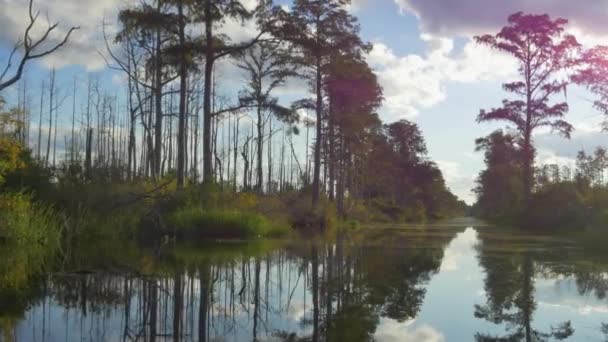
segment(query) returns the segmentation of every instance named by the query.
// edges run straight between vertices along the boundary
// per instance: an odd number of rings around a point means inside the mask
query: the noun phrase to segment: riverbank
[[[402,207],[377,199],[369,201],[350,200],[343,215],[339,216],[334,203],[323,197],[313,209],[308,191],[304,190],[269,194],[260,194],[252,192],[234,192],[219,185],[193,185],[178,191],[172,179],[156,182],[135,182],[97,183],[63,182],[38,186],[30,191],[31,195],[23,194],[30,188],[24,187],[19,193],[9,189],[3,193],[1,211],[8,216],[15,213],[13,201],[22,202],[17,216],[20,221],[13,220],[0,229],[0,234],[5,240],[22,239],[29,234],[31,229],[57,232],[62,240],[126,238],[147,242],[172,241],[195,241],[207,239],[249,239],[283,237],[299,229],[313,233],[333,230],[339,228],[357,229],[362,224],[372,222],[396,223],[419,222],[438,218],[419,204],[414,207]]]

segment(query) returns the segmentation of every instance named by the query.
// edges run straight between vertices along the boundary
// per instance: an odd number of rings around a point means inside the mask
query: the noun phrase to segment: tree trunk
[[[316,73],[316,138],[314,154],[314,165],[312,191],[312,205],[314,208],[318,204],[320,193],[320,165],[322,142],[322,105],[323,107],[322,91],[321,59],[317,56]]]
[[[93,129],[89,128],[87,132],[86,144],[85,165],[85,172],[87,180],[91,180],[92,162],[92,145]]]
[[[37,156],[39,161],[42,161],[41,157],[42,129],[43,114],[44,96],[44,89],[45,85],[44,81],[42,81],[41,92],[40,103],[39,120],[38,133],[38,137]]]
[[[49,162],[51,143],[51,139],[53,126],[53,99],[55,83],[55,72],[54,68],[51,72],[50,76],[49,95],[50,95],[49,102],[49,120],[47,146],[46,154],[45,159],[45,164],[48,168]]]
[[[186,138],[185,136],[186,128],[186,112],[187,80],[187,69],[184,51],[182,50],[180,65],[180,86],[179,119],[178,128],[177,177],[177,187],[179,191],[184,188],[185,168]],[[179,39],[182,49],[185,47],[185,23],[183,19],[183,6],[182,1],[178,1],[178,14],[180,18],[179,33]]]
[[[257,115],[258,120],[257,125],[257,138],[258,136],[257,145],[257,182],[256,186],[257,192],[262,193],[263,191],[263,133],[263,129],[262,112],[258,102]]]
[[[328,166],[329,175],[328,190],[327,188],[329,200],[334,201],[335,196],[336,169],[335,171],[337,161],[336,160],[334,148],[334,131],[333,108],[331,98],[329,100],[328,125],[328,150],[326,154],[326,162]]]
[[[203,109],[204,113],[203,132],[203,182],[213,182],[212,154],[211,143],[211,120],[212,116],[211,109],[211,84],[214,59],[213,44],[213,34],[212,30],[213,26],[212,13],[212,6],[211,1],[205,1],[204,18],[205,16],[205,35],[206,43],[205,64]]]
[[[269,119],[269,133],[267,159],[268,157],[268,164],[267,181],[268,193],[270,193],[273,191],[272,186],[272,138],[273,134],[272,127],[272,116],[270,116]]]

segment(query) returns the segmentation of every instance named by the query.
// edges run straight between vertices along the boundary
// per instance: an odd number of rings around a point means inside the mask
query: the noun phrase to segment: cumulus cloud
[[[389,120],[415,117],[421,108],[429,108],[446,99],[445,82],[451,81],[462,82],[473,82],[504,78],[516,72],[516,63],[511,57],[500,54],[472,41],[467,42],[460,51],[456,51],[453,39],[427,34],[422,34],[421,39],[427,43],[427,51],[425,55],[411,54],[398,57],[385,43],[375,43],[367,58],[368,62],[375,68],[380,82],[384,89],[385,107]]]
[[[57,43],[62,40],[70,27],[81,27],[71,37],[69,44],[55,53],[43,59],[44,65],[60,68],[64,66],[75,64],[83,65],[89,70],[96,70],[104,67],[105,63],[97,52],[103,49],[101,30],[102,18],[111,16],[115,18],[117,10],[126,4],[128,0],[34,0],[34,12],[40,13],[31,36],[38,38],[50,24],[59,23],[58,27],[49,38],[47,46]],[[29,0],[0,0],[0,21],[2,28],[0,32],[0,45],[11,46],[22,37],[25,28],[28,24],[28,8]]]
[[[65,47],[53,54],[44,58],[41,62],[47,67],[55,67],[59,68],[71,65],[80,65],[86,67],[89,72],[105,68],[105,61],[99,54],[105,52],[102,29],[102,23],[106,20],[108,36],[112,37],[117,28],[117,15],[120,10],[136,3],[136,0],[34,0],[34,12],[38,11],[40,15],[34,28],[32,37],[39,37],[50,23],[61,23],[49,38],[47,46],[59,42],[71,27],[81,27],[71,37],[70,42]],[[28,23],[28,8],[29,0],[0,0],[0,46],[10,47],[21,38]],[[257,31],[253,20],[242,23],[238,20],[228,19],[218,33],[225,34],[237,42],[246,40],[256,35]],[[244,6],[250,10],[255,8],[258,0],[242,0]]]
[[[461,35],[467,36],[495,31],[504,25],[508,16],[513,13],[520,11],[528,13],[543,14],[547,13],[553,17],[562,17],[568,19],[573,26],[586,34],[594,36],[603,35],[608,31],[608,23],[605,19],[608,15],[608,7],[605,0],[582,0],[578,1],[566,0],[537,0],[533,1],[525,0],[461,0],[457,1],[449,0],[394,0],[402,11],[416,15],[420,21],[420,29],[425,32],[447,36]]]

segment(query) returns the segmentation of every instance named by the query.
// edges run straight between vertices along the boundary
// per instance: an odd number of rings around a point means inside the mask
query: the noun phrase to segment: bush
[[[319,230],[330,230],[336,227],[337,222],[336,211],[333,204],[325,200],[320,201],[315,208],[312,208],[309,196],[297,196],[287,201],[287,205],[289,212],[290,221],[293,226],[299,228],[307,228]]]
[[[273,226],[265,217],[258,214],[243,212],[232,210],[204,209],[197,206],[180,207],[168,215],[166,222],[169,228],[173,229],[177,238],[181,239],[232,238],[237,238],[248,239],[260,237],[277,237],[288,233],[288,228],[284,226]]]
[[[4,242],[23,245],[28,247],[39,246],[57,247],[59,243],[60,233],[60,227],[58,217],[50,207],[32,202],[31,196],[21,193],[4,193],[0,195],[0,242]]]
[[[586,227],[589,222],[587,206],[585,205],[583,197],[574,184],[570,182],[564,182],[549,185],[534,194],[529,212],[529,217],[526,216],[525,225],[534,229],[561,229],[565,228],[572,229],[582,229]]]

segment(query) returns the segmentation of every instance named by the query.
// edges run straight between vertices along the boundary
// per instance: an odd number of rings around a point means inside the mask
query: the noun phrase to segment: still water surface
[[[101,260],[76,263],[64,260],[63,270],[31,276],[26,286],[0,294],[0,340],[41,341],[375,341],[383,342],[426,341],[605,341],[604,323],[608,323],[608,255],[589,254],[583,247],[562,239],[532,236],[477,225],[473,220],[441,225],[394,227],[370,227],[332,239],[309,241],[236,243],[216,242],[197,247],[166,248],[120,256],[126,247],[107,247]]]

